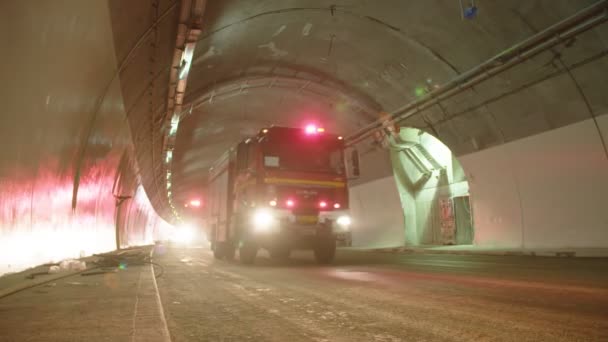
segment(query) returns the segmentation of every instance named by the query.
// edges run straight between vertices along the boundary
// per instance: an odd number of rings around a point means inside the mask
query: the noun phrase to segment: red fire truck
[[[271,127],[260,130],[256,136],[246,139],[225,153],[210,169],[208,187],[208,238],[216,258],[233,258],[237,249],[242,263],[253,264],[259,248],[267,249],[272,258],[288,258],[293,249],[312,249],[318,263],[330,263],[335,255],[336,241],[349,234],[351,219],[348,212],[349,205],[348,200],[347,171],[350,176],[358,176],[358,156],[354,150],[347,170],[344,149],[344,142],[341,136],[327,133],[323,128],[308,124],[305,128]]]

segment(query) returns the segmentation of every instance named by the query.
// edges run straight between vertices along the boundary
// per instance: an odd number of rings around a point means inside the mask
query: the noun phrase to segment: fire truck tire
[[[239,249],[239,260],[244,264],[253,264],[255,260],[258,251],[257,247],[251,244],[247,243],[243,243],[243,244]]]
[[[234,260],[235,256],[236,249],[232,243],[228,242],[229,243],[225,243],[224,246],[223,257],[227,260]]]
[[[317,263],[322,264],[328,264],[332,262],[335,256],[336,248],[336,240],[332,237],[328,237],[326,238],[322,238],[318,240],[314,248],[314,253]]]
[[[213,250],[214,258],[219,259],[223,259],[232,260],[234,259],[235,249],[231,243],[229,242],[215,242],[213,245]]]
[[[213,248],[213,257],[217,259],[219,259],[223,258],[222,251],[216,246],[214,247]]]
[[[213,245],[212,246],[213,254],[215,259],[222,259],[223,257],[223,255],[221,247],[221,243],[215,242],[211,244]]]

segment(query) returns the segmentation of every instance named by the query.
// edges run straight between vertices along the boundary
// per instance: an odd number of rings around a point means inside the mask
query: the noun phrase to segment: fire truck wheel
[[[314,248],[314,253],[317,263],[322,264],[328,264],[332,262],[334,258],[336,250],[336,240],[332,237],[328,237],[326,238],[322,238],[318,240]]]
[[[221,259],[234,260],[235,248],[232,243],[228,242],[215,242],[213,245],[213,253],[215,258],[217,259]]]
[[[223,257],[227,260],[234,260],[236,249],[232,243],[226,243],[224,244]]]
[[[289,247],[274,247],[269,250],[270,256],[272,259],[281,260],[285,260],[289,258],[291,253],[291,251]]]
[[[244,264],[253,264],[257,254],[257,247],[251,244],[247,243],[243,243],[243,244],[239,249],[239,260]]]
[[[223,257],[223,251],[221,247],[222,244],[218,242],[214,242],[212,245],[213,254],[215,259],[222,259]]]

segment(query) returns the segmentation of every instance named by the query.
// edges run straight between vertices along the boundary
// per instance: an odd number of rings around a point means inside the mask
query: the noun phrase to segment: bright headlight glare
[[[348,216],[340,216],[336,221],[337,224],[341,226],[346,227],[350,225],[351,223],[351,218]]]
[[[187,225],[177,226],[176,228],[173,235],[171,239],[175,242],[182,243],[187,243],[191,242],[194,238],[195,234],[195,229],[193,226]]]
[[[253,222],[256,227],[267,227],[271,225],[274,219],[272,215],[269,211],[265,210],[259,210],[257,211],[256,211],[253,217]]]

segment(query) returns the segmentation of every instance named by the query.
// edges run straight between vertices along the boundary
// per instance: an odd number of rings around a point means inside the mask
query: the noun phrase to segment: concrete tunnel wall
[[[116,247],[116,226],[121,227],[121,246],[149,243],[166,223],[157,217],[139,183],[137,163],[132,160],[133,152],[130,129],[126,120],[119,80],[114,77],[117,66],[107,1],[72,2],[62,5],[55,2],[5,1],[0,4],[0,30],[4,47],[0,67],[1,88],[0,93],[0,143],[3,147],[0,151],[0,274],[45,262],[112,250]],[[134,196],[120,205],[122,212],[117,215],[117,203],[113,195]]]
[[[608,247],[608,212],[605,198],[608,193],[608,162],[594,120],[591,119],[477,152],[458,157],[467,176],[474,221],[474,245],[486,247],[563,248],[574,247]],[[351,188],[350,196],[354,219],[353,234],[353,244],[359,246],[387,247],[408,244],[417,245],[415,220],[408,220],[408,213],[415,210],[413,197],[400,200],[394,176],[390,175]],[[598,125],[604,137],[608,131],[608,115],[602,115],[597,118]],[[375,153],[388,155],[387,151],[379,150]]]
[[[153,199],[158,209],[162,209],[167,193],[163,187],[162,142],[160,131],[176,28],[176,7],[164,0],[155,15],[143,10],[149,2],[99,1],[44,3],[30,1],[0,2],[0,34],[5,42],[0,67],[1,90],[0,141],[4,147],[0,152],[0,266],[11,270],[49,260],[109,250],[116,246],[115,230],[121,232],[119,244],[123,246],[150,242],[167,224],[151,208],[149,198]],[[605,203],[607,163],[592,122],[581,120],[588,114],[573,108],[563,101],[547,101],[574,93],[574,86],[560,78],[545,85],[554,91],[541,92],[544,87],[489,105],[499,116],[502,129],[507,128],[506,139],[489,128],[481,111],[453,120],[433,122],[441,135],[459,155],[470,182],[476,226],[475,243],[482,245],[529,246],[607,246]],[[352,203],[355,219],[355,243],[362,245],[392,245],[408,241],[402,207],[386,151],[379,150],[363,157],[363,179],[352,188]],[[482,54],[471,53],[479,49],[460,50],[440,43],[441,50],[453,52],[460,70],[474,65],[499,49],[528,36],[529,31],[488,44],[495,36],[470,47],[489,49]],[[574,71],[596,114],[605,111],[601,72],[603,64],[598,62]],[[537,118],[555,110],[559,120],[546,126],[513,117],[513,110],[522,103],[528,104],[520,116]],[[384,99],[383,104],[397,105],[403,102],[402,95],[407,88],[394,87],[394,83],[385,83],[375,95],[395,94]],[[128,56],[141,35],[147,37],[132,55],[132,63],[115,78],[118,65]],[[174,9],[151,31],[148,27],[168,6]],[[452,28],[417,35],[420,41],[430,40],[428,33],[451,40],[450,36],[438,34]],[[466,103],[455,98],[446,105],[454,112]],[[459,71],[455,69],[432,78],[446,81]],[[516,81],[527,72],[519,70],[503,77]],[[236,70],[227,56],[221,56],[225,70]],[[577,43],[573,48],[586,58],[586,45]],[[598,118],[606,138],[608,130],[604,114]],[[394,10],[373,5],[368,9],[393,14]],[[439,70],[436,65],[419,63],[422,70]],[[497,89],[479,87],[491,96]],[[118,204],[114,195],[130,197]],[[570,12],[556,11],[554,20]],[[530,162],[545,155],[544,164]],[[251,40],[252,50],[259,50],[259,45]],[[569,124],[545,133],[537,132]],[[415,27],[424,27],[413,21],[407,21]],[[244,27],[251,35],[258,31]],[[373,34],[368,41],[379,42]],[[239,58],[248,54],[234,53]],[[404,52],[413,50],[404,45]],[[470,150],[491,147],[477,152]]]
[[[405,153],[394,148],[390,151],[395,179],[399,193],[405,219],[406,232],[405,243],[409,245],[428,245],[450,243],[461,243],[454,234],[443,232],[442,226],[446,223],[454,223],[454,231],[462,229],[463,233],[458,235],[468,235],[466,227],[456,227],[456,222],[449,218],[457,215],[454,210],[445,212],[447,218],[442,218],[441,204],[443,200],[452,199],[459,196],[469,196],[469,189],[463,169],[448,147],[432,135],[417,129],[406,127],[402,127],[400,131],[401,140],[407,144],[415,143],[428,152],[437,164],[443,168],[442,170],[433,170],[431,174],[426,175],[422,173]]]

